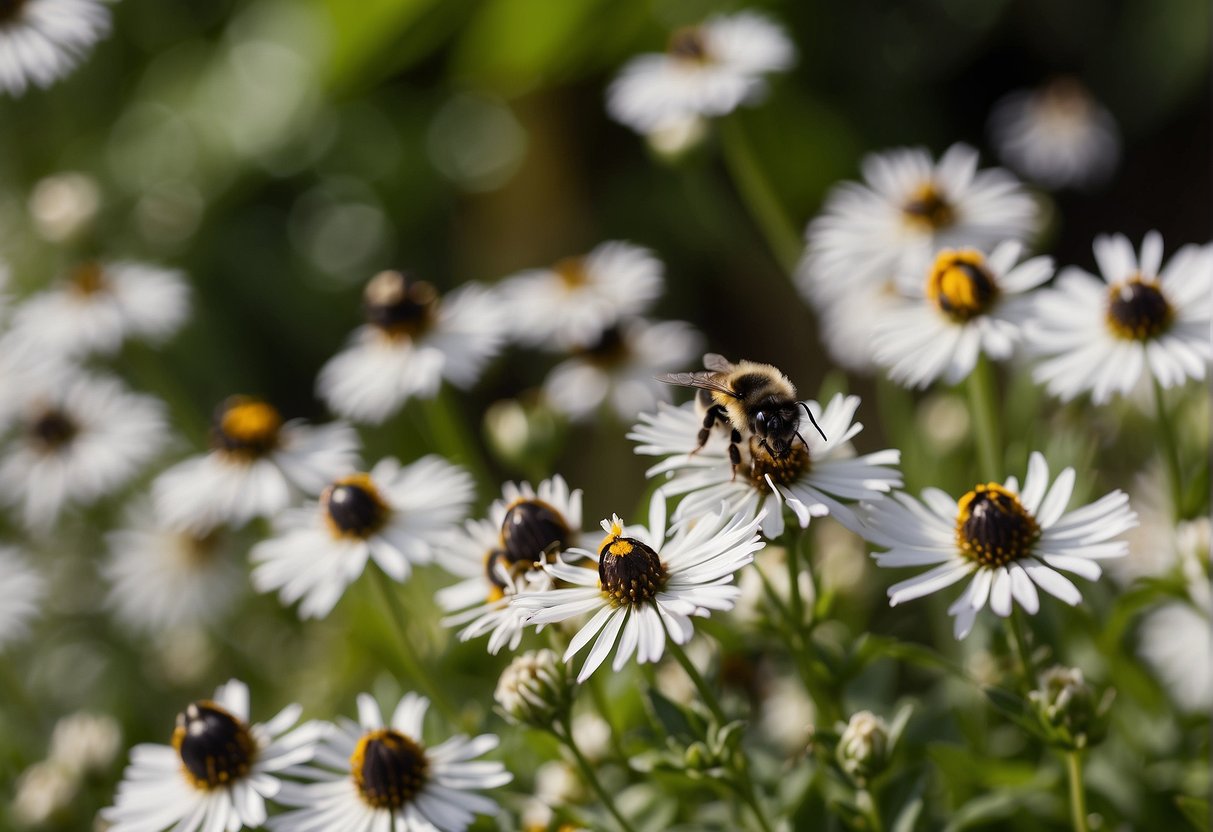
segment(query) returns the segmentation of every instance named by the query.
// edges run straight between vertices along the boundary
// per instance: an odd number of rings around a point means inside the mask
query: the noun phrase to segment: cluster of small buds
[[[836,751],[838,764],[857,787],[864,788],[871,779],[879,775],[887,766],[892,748],[889,726],[885,720],[869,711],[864,710],[853,714],[842,732]]]
[[[1057,665],[1050,668],[1039,675],[1039,689],[1029,692],[1028,697],[1049,741],[1066,750],[1079,750],[1099,743],[1106,734],[1108,713],[1115,695],[1114,689],[1108,689],[1101,694],[1086,681],[1080,669]]]
[[[568,665],[552,650],[544,648],[536,651],[529,651],[518,656],[509,664],[499,680],[493,697],[504,715],[513,722],[546,729],[567,716],[572,703],[573,683]]]

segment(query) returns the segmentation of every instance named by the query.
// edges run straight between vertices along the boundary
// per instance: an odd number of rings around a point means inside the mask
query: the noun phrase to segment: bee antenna
[[[799,439],[806,448],[808,448],[807,442],[805,440],[802,435],[800,435],[798,431],[794,431],[794,435]]]
[[[823,440],[828,441],[828,439],[816,421],[812,413],[804,401],[798,401],[797,404],[802,407],[808,416],[813,426],[821,436]],[[802,442],[804,441],[802,437]]]

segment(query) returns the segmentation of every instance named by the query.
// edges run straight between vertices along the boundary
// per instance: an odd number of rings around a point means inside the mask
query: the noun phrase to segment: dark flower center
[[[776,458],[768,449],[763,447],[757,436],[751,436],[749,447],[751,459],[750,480],[754,487],[765,492],[769,487],[765,478],[769,475],[774,483],[781,485],[791,484],[811,469],[811,460],[807,447],[797,440],[789,448],[787,455],[782,458]]]
[[[986,266],[984,256],[976,250],[945,250],[939,254],[928,277],[926,288],[928,298],[948,317],[956,323],[964,323],[980,315],[988,313],[999,296],[1000,290],[992,274]]]
[[[17,19],[21,11],[27,0],[0,0],[0,26]]]
[[[580,288],[588,282],[589,277],[586,267],[585,258],[581,256],[565,257],[553,265],[552,270],[561,280],[565,287],[570,290]]]
[[[518,500],[507,509],[502,525],[501,540],[505,556],[509,562],[531,564],[542,559],[549,553],[566,549],[571,545],[572,534],[568,524],[560,513],[552,506],[539,499]]]
[[[428,761],[423,747],[415,741],[392,729],[380,729],[363,735],[350,758],[350,766],[353,779],[361,797],[369,806],[381,809],[400,810],[416,797],[425,785],[428,773]]]
[[[105,279],[105,274],[101,264],[95,261],[87,261],[75,267],[70,274],[69,281],[71,288],[78,293],[84,295],[91,295],[106,290],[107,286]],[[0,0],[0,20],[4,17],[3,8],[4,0]]]
[[[190,704],[178,717],[171,743],[179,754],[187,777],[196,788],[208,790],[223,786],[248,776],[257,750],[256,743],[243,723],[217,704],[207,699]]]
[[[1145,340],[1156,337],[1166,332],[1174,320],[1174,311],[1156,281],[1135,276],[1110,288],[1107,312],[1107,324],[1115,336],[1126,340]]]
[[[339,537],[367,538],[382,528],[391,510],[367,473],[357,473],[337,480],[327,487],[321,496],[320,502],[331,530]]]
[[[952,207],[936,188],[933,183],[926,182],[902,206],[903,214],[911,223],[930,231],[942,229],[952,224],[955,220],[955,213]]]
[[[49,409],[42,412],[29,426],[29,434],[44,451],[54,451],[69,443],[77,433],[79,428],[68,415],[58,409]]]
[[[600,588],[615,606],[634,606],[652,600],[665,586],[668,576],[667,571],[656,552],[639,540],[621,537],[621,528],[614,526],[600,548],[598,569]]]
[[[958,501],[958,514],[956,524],[956,541],[964,556],[984,567],[1000,567],[1029,556],[1041,533],[1040,526],[1015,495],[996,483],[977,486]]]
[[[678,28],[670,37],[667,47],[667,54],[673,58],[691,63],[705,63],[708,59],[708,51],[707,46],[702,28],[694,26]]]
[[[629,346],[619,325],[613,325],[602,332],[596,341],[583,347],[579,351],[580,355],[594,365],[605,368],[615,367],[625,363],[630,353]]]
[[[213,447],[233,455],[248,458],[256,458],[264,455],[277,448],[282,420],[277,410],[271,405],[256,398],[244,396],[232,396],[225,400],[216,411],[211,435]]]
[[[367,321],[390,336],[415,338],[428,330],[437,319],[439,297],[435,288],[428,282],[410,280],[404,273],[397,271],[382,271],[369,281],[364,291],[363,310]]]

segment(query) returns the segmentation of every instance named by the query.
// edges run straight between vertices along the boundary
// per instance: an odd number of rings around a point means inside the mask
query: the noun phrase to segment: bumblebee
[[[799,433],[800,414],[797,408],[802,408],[822,438],[827,438],[805,403],[797,400],[795,387],[782,372],[772,365],[743,360],[734,364],[718,354],[710,353],[704,356],[705,371],[660,375],[657,380],[670,384],[698,388],[699,404],[705,409],[704,418],[694,453],[705,445],[716,423],[726,424],[730,429],[729,458],[735,469],[741,462],[739,446],[746,431],[774,460],[783,460],[791,453],[794,439],[799,439],[802,445],[808,445]]]

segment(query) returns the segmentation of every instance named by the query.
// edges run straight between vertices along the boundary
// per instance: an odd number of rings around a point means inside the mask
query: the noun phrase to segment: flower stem
[[[789,536],[786,553],[789,582],[791,625],[798,630],[803,626],[804,616],[804,606],[800,591],[800,562],[799,557],[802,540],[808,532],[797,527]]]
[[[668,642],[669,651],[687,674],[698,691],[703,702],[717,722],[722,725],[727,722],[723,709],[715,692],[711,689],[690,660],[681,646],[670,638]]]
[[[992,366],[987,357],[982,355],[966,382],[969,396],[970,410],[974,425],[974,431],[982,477],[988,481],[998,480],[1002,472],[999,429],[995,405],[995,382]]]
[[[425,418],[437,450],[449,460],[464,465],[476,482],[478,489],[483,493],[490,493],[495,490],[488,465],[480,446],[451,397],[450,390],[444,384],[433,398],[424,401]]]
[[[611,796],[604,788],[599,780],[593,767],[578,747],[573,737],[570,723],[567,719],[552,728],[553,735],[566,746],[574,758],[586,782],[595,793],[602,804],[612,816],[621,829],[625,832],[636,832],[633,828],[615,805]]]
[[[874,795],[867,788],[857,790],[856,798],[856,802],[870,825],[872,832],[883,832],[884,827]]]
[[[1026,690],[1031,690],[1036,687],[1037,681],[1031,650],[1025,631],[1023,621],[1018,609],[1013,609],[1010,617],[1005,619],[1010,643],[1020,665]]]
[[[1161,449],[1167,476],[1172,506],[1173,518],[1178,521],[1182,515],[1183,484],[1176,437],[1166,409],[1163,389],[1157,379],[1153,379],[1153,384],[1158,430],[1161,441]]]
[[[800,236],[754,155],[739,119],[735,116],[720,120],[720,133],[727,167],[752,217],[765,237],[779,265],[790,275],[794,273],[803,248]]]
[[[1070,750],[1065,753],[1068,776],[1070,803],[1074,832],[1088,832],[1087,814],[1085,793],[1082,781],[1082,752],[1077,750]]]

